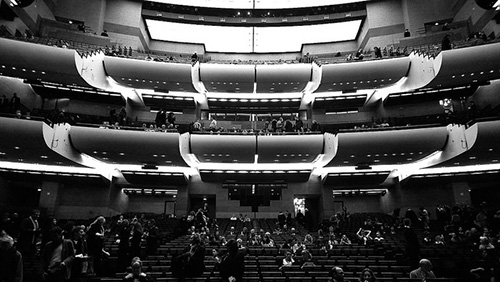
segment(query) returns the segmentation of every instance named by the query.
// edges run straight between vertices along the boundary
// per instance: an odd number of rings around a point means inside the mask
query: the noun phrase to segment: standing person
[[[13,238],[3,231],[0,231],[0,282],[23,282],[23,262],[21,253],[15,249],[14,244]]]
[[[0,101],[0,112],[5,113],[7,113],[9,110],[9,102],[10,104],[9,100],[6,95],[3,95],[1,100]]]
[[[144,230],[142,225],[139,220],[133,218],[131,226],[132,230],[132,237],[130,241],[130,253],[129,257],[141,257],[141,245],[142,237],[144,233]]]
[[[242,281],[242,279],[244,272],[245,265],[244,264],[244,255],[238,251],[238,247],[236,241],[231,239],[226,245],[227,249],[227,253],[223,257],[219,259],[219,272],[221,277],[226,281],[234,282],[238,282]]]
[[[75,251],[75,258],[72,265],[72,272],[71,277],[74,278],[81,277],[89,272],[90,268],[89,267],[88,247],[87,242],[85,236],[84,226],[74,226],[71,232],[72,236],[72,240]]]
[[[312,121],[311,130],[313,132],[321,132],[321,127],[319,123],[315,120]]]
[[[173,112],[169,112],[167,116],[167,119],[168,123],[174,126],[175,126],[176,120],[175,114]]]
[[[447,36],[446,34],[442,40],[442,48],[440,48],[444,51],[445,50],[451,50],[452,48],[452,44],[451,39],[449,34],[447,34]]]
[[[50,230],[50,240],[44,247],[41,256],[42,261],[43,279],[41,280],[48,282],[55,282],[66,281],[71,278],[71,271],[75,253],[73,242],[67,239],[63,239],[63,230],[59,227],[55,227]]]
[[[176,257],[172,261],[171,270],[173,276],[182,279],[186,277],[200,277],[203,273],[205,269],[204,259],[205,255],[205,247],[203,243],[198,236],[194,236],[191,242],[188,250],[182,254]]]
[[[118,233],[118,239],[119,241],[118,246],[117,263],[118,267],[118,271],[125,271],[128,264],[129,256],[128,256],[130,249],[130,239],[129,241],[131,229],[130,228],[130,224],[128,219],[123,219],[121,224],[120,225],[120,229]]]
[[[146,241],[146,251],[147,255],[155,255],[157,252],[160,242],[161,238],[161,234],[159,228],[158,228],[154,219],[152,219],[148,222],[148,226],[147,229],[148,229]]]
[[[39,236],[41,232],[40,226],[38,220],[40,216],[40,210],[35,209],[29,217],[23,220],[20,226],[20,233],[18,242],[19,250],[24,256],[28,255],[32,255],[36,253],[36,244]]]
[[[295,120],[295,131],[300,133],[304,132],[304,125],[302,120],[298,117],[296,117]]]
[[[20,109],[21,101],[19,97],[18,98],[17,93],[13,93],[13,97],[12,97],[10,102],[11,106],[11,112],[14,112]]]
[[[88,242],[89,254],[92,260],[95,274],[101,275],[103,270],[102,266],[103,262],[102,261],[105,256],[109,256],[109,253],[104,250],[104,238],[105,232],[104,225],[106,221],[103,216],[98,216],[95,221],[90,224],[87,234],[88,236]]]
[[[414,230],[411,226],[411,221],[408,217],[403,220],[404,227],[403,228],[403,233],[405,240],[406,249],[406,253],[409,259],[409,263],[412,268],[417,268],[418,266],[419,259],[420,255],[420,246],[418,238]]]

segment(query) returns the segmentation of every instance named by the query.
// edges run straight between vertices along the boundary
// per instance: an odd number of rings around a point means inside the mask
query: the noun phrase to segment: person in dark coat
[[[88,238],[87,242],[88,242],[89,255],[91,256],[93,262],[93,266],[94,270],[97,275],[102,275],[103,267],[102,269],[103,260],[105,256],[109,256],[109,253],[104,250],[104,234],[105,232],[104,225],[106,221],[103,216],[99,216],[94,222],[90,224],[88,232],[87,231]]]
[[[199,237],[195,236],[191,241],[189,249],[185,252],[178,256],[173,259],[171,269],[173,276],[182,279],[186,277],[200,277],[205,270],[204,258],[205,256],[205,247],[201,241]]]
[[[31,215],[27,218],[23,220],[20,226],[20,233],[18,243],[19,250],[24,256],[28,255],[32,255],[36,253],[36,244],[40,235],[41,231],[40,225],[38,219],[40,216],[40,210],[33,210]]]
[[[50,230],[50,240],[44,247],[41,254],[43,276],[42,280],[48,282],[68,281],[71,277],[72,263],[74,259],[75,252],[73,242],[68,239],[63,239],[62,228],[58,227],[55,227]]]
[[[244,254],[239,252],[237,244],[235,240],[230,240],[226,245],[227,249],[227,253],[219,259],[219,265],[218,265],[220,276],[226,281],[237,282],[241,281],[244,273]]]
[[[414,269],[418,267],[419,266],[420,254],[420,246],[417,235],[414,230],[411,226],[411,221],[408,217],[403,220],[404,227],[403,228],[403,234],[405,239],[406,251],[409,261],[410,266]]]
[[[0,230],[0,282],[23,282],[23,262],[21,253],[15,249],[14,244],[13,238],[3,231]]]

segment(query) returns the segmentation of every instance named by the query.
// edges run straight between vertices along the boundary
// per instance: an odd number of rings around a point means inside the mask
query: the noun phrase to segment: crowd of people
[[[298,133],[298,134],[305,133],[315,133],[322,132],[321,125],[314,119],[310,127],[301,119],[297,117],[289,117],[285,119],[282,117],[269,119],[265,121],[260,129],[249,128],[249,129],[233,127],[231,128],[226,128],[223,126],[219,126],[217,119],[212,117],[207,128],[199,119],[189,125],[189,132],[194,132],[228,133],[250,134],[267,135],[275,134]]]
[[[471,256],[469,273],[471,281],[482,281],[486,278],[497,277],[500,272],[500,263],[497,250],[500,246],[500,210],[492,214],[486,203],[475,209],[465,205],[450,207],[442,204],[436,207],[435,220],[430,220],[431,212],[422,207],[415,211],[409,208],[401,216],[401,209],[395,209],[393,213],[382,220],[377,217],[366,217],[356,233],[351,233],[347,227],[352,217],[346,209],[333,215],[321,223],[318,229],[308,224],[307,214],[298,213],[294,219],[288,211],[278,213],[273,230],[258,229],[247,215],[231,216],[227,230],[220,229],[218,222],[211,214],[207,202],[202,208],[191,212],[181,220],[183,233],[190,237],[190,244],[181,254],[172,258],[171,267],[172,275],[180,278],[201,276],[205,269],[206,259],[214,260],[220,275],[228,281],[240,281],[244,274],[244,257],[249,253],[249,249],[257,247],[277,249],[282,256],[276,267],[282,271],[291,266],[298,266],[303,269],[315,266],[316,262],[313,253],[324,252],[325,256],[340,245],[370,246],[398,236],[404,238],[407,261],[412,270],[409,274],[410,278],[435,278],[430,260],[423,257],[421,250],[433,245],[451,245],[457,248],[465,248]],[[105,247],[104,238],[111,237],[118,246],[116,272],[132,271],[125,279],[137,279],[147,281],[147,274],[142,271],[142,259],[156,254],[163,239],[162,234],[154,219],[145,216],[121,215],[111,220],[112,224],[106,224],[106,219],[100,216],[87,225],[68,220],[62,224],[53,218],[40,219],[40,210],[34,210],[29,217],[22,218],[16,213],[3,212],[0,224],[0,252],[2,275],[19,279],[1,281],[21,281],[23,273],[23,257],[39,257],[41,264],[40,276],[46,281],[65,281],[73,277],[106,276],[106,260],[110,253]],[[360,282],[376,281],[375,273],[369,267],[360,273]],[[343,271],[341,266],[335,266],[331,271],[332,281],[343,281]],[[212,248],[211,256],[206,255],[206,248]]]
[[[105,249],[104,238],[110,236],[115,238],[119,246],[117,257],[117,271],[125,271],[130,265],[131,259],[155,253],[161,242],[162,237],[154,219],[147,219],[142,215],[139,219],[136,215],[128,219],[121,215],[108,226],[103,216],[98,217],[88,225],[82,224],[69,220],[62,224],[53,218],[46,218],[40,219],[40,210],[33,210],[30,216],[21,220],[17,213],[4,212],[0,224],[0,281],[10,282],[11,281],[22,282],[23,276],[23,257],[37,258],[41,262],[40,269],[36,269],[37,279],[44,281],[74,281],[78,278],[109,275],[107,259],[110,255],[110,251]],[[145,255],[141,251],[143,243],[145,247]],[[135,261],[132,261],[133,270]]]

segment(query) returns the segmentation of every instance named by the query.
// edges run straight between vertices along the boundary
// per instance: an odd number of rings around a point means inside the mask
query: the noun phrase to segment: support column
[[[57,217],[58,208],[59,204],[59,189],[64,185],[56,182],[43,182],[41,189],[39,203],[39,208],[46,210],[46,216],[52,216]]]
[[[455,200],[455,204],[460,204],[471,205],[470,188],[468,183],[466,182],[455,182],[457,183],[452,183],[453,191]]]

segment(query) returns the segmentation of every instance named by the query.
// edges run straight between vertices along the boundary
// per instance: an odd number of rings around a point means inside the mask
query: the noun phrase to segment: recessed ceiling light
[[[14,148],[14,149],[19,150],[21,148],[17,146],[15,147]]]

